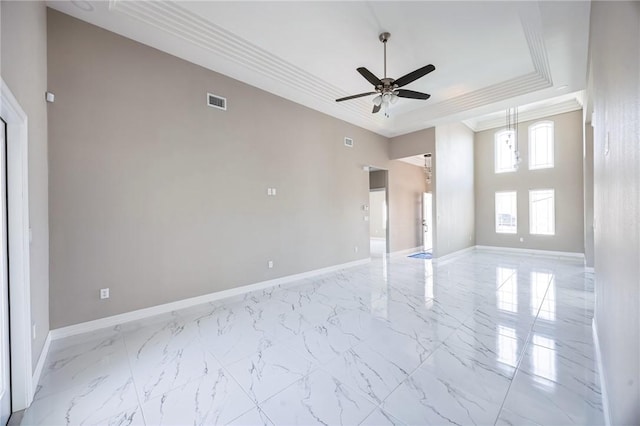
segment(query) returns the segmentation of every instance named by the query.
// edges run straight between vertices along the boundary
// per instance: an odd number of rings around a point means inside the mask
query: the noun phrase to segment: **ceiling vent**
[[[210,93],[207,93],[207,105],[211,107],[217,108],[222,110],[226,110],[227,108],[227,99]]]
[[[345,137],[344,140],[344,145],[347,147],[353,147],[354,143],[353,139],[351,138]]]

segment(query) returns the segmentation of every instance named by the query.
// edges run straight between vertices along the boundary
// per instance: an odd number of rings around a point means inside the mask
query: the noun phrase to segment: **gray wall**
[[[440,257],[473,246],[475,242],[474,193],[474,132],[462,123],[454,123],[436,127],[435,133],[436,139],[435,161],[437,165],[434,200],[435,208],[434,257]]]
[[[640,177],[640,2],[593,2],[590,29],[590,73],[594,88],[589,95],[593,102],[595,116],[594,139],[594,195],[596,303],[595,318],[601,351],[604,376],[611,415],[611,424],[620,425],[640,424]],[[609,141],[609,153],[605,154],[607,134]]]
[[[54,328],[225,289],[365,258],[369,255],[369,223],[363,220],[362,205],[369,204],[369,177],[361,165],[372,164],[389,170],[391,247],[398,250],[415,246],[415,194],[422,183],[418,167],[389,161],[386,138],[296,104],[49,9],[49,86],[56,94],[56,103],[49,108],[51,261],[51,323]],[[204,105],[206,91],[228,97],[228,110],[223,112]],[[111,289],[111,299],[100,302],[97,291],[105,286]],[[342,142],[345,135],[353,138],[356,146],[347,149]],[[277,197],[266,197],[266,187],[277,187]],[[275,268],[267,269],[267,260],[274,260]]]
[[[24,2],[2,1],[0,5],[1,9],[0,40],[0,73],[28,117],[28,167],[30,223],[32,238],[30,250],[31,308],[32,323],[36,325],[36,337],[32,345],[32,360],[34,369],[42,350],[49,328],[49,244],[48,205],[47,124],[47,107],[44,96],[47,86],[46,8],[43,2],[30,1]]]
[[[369,183],[370,189],[375,189],[386,188],[387,184],[387,170],[378,170],[370,172],[369,177]]]
[[[519,123],[518,135],[522,161],[517,172],[495,174],[494,169],[494,135],[500,128],[487,130],[476,133],[475,146],[475,154],[476,244],[481,245],[584,253],[583,159],[582,111],[574,111],[537,120]],[[555,167],[550,169],[528,170],[528,126],[542,120],[554,121],[555,136],[554,161]],[[555,188],[556,236],[529,235],[529,209],[528,190],[537,189]],[[517,190],[518,234],[496,234],[495,229],[495,191]]]

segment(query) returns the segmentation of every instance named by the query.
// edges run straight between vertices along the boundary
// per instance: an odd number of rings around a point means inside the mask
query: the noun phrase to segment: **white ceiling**
[[[286,2],[138,1],[124,0],[96,1],[47,1],[50,7],[283,97],[387,136],[394,136],[450,121],[466,120],[504,109],[508,106],[525,104],[585,89],[590,3],[581,1],[563,2],[377,2]],[[437,70],[404,88],[430,93],[433,97],[426,101],[402,99],[392,107],[390,118],[371,114],[371,98],[336,103],[333,99],[370,90],[372,86],[355,71],[358,66],[365,66],[379,77],[383,77],[383,49],[377,37],[383,30],[391,33],[388,49],[388,76],[396,78],[432,62]]]

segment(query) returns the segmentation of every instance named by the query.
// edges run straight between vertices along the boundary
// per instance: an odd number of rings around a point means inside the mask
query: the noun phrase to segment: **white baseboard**
[[[52,334],[53,333],[49,332],[46,338],[35,369],[33,373],[32,383],[33,383],[32,388],[34,393],[36,392],[37,388],[44,366],[49,350],[52,338]],[[32,395],[31,399],[34,397]]]
[[[611,422],[606,384],[603,372],[603,368],[601,355],[600,344],[598,335],[597,330],[597,326],[595,316],[592,322],[592,327],[593,337],[595,344],[596,359],[598,370],[602,398],[604,419],[606,426],[610,426]]]
[[[531,255],[536,256],[559,257],[564,257],[576,259],[584,260],[584,254],[582,253],[558,251],[531,249],[518,248],[506,247],[492,246],[476,245],[476,249],[484,251],[499,252],[503,252],[513,254]]]
[[[259,290],[285,284],[339,270],[366,264],[371,262],[371,258],[359,260],[331,266],[301,273],[291,275],[225,290],[155,306],[150,307],[124,313],[55,329],[50,331],[51,340],[54,340],[116,326],[117,325],[158,315],[234,296],[245,294],[252,291]]]
[[[477,246],[472,246],[453,252],[443,256],[438,256],[433,259],[433,263],[438,264],[442,264],[450,261],[466,254],[475,250]]]
[[[422,252],[424,247],[420,246],[418,247],[417,247],[396,251],[389,253],[390,258],[391,257],[395,257],[412,254],[420,252]]]

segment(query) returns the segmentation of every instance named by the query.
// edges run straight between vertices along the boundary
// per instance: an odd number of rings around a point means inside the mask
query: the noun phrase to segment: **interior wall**
[[[369,173],[369,185],[370,189],[377,189],[386,188],[387,182],[387,170],[377,170]]]
[[[582,111],[573,111],[519,124],[518,129],[519,148],[522,160],[518,171],[496,174],[494,170],[494,134],[503,128],[490,129],[476,133],[475,142],[475,199],[476,243],[480,245],[584,253],[584,225],[583,156]],[[556,232],[554,236],[536,235],[529,235],[529,189],[555,189]],[[554,168],[534,170],[528,170],[528,127],[539,121],[554,121]],[[495,191],[517,191],[517,234],[499,234],[495,232]]]
[[[426,189],[423,168],[399,161],[389,161],[388,203],[389,221],[389,238],[388,245],[390,252],[394,252],[421,247],[422,243],[422,214],[421,210],[422,196]]]
[[[603,370],[612,425],[640,425],[640,191],[640,2],[593,2],[591,8],[590,39],[590,77],[593,87],[588,97],[593,100],[594,114],[594,224],[596,297],[595,319]]]
[[[32,367],[35,368],[49,330],[49,244],[48,197],[47,128],[47,106],[45,100],[45,92],[47,88],[47,78],[46,7],[42,1],[2,1],[0,16],[0,74],[28,117],[29,219],[32,237],[30,248],[31,312],[32,323],[36,328],[36,336],[32,343]]]
[[[389,148],[389,158],[393,159],[397,159],[430,153],[435,153],[436,136],[436,129],[433,127],[391,138]]]
[[[474,188],[474,132],[462,123],[454,123],[445,125],[437,126],[435,131],[436,139],[435,162],[437,166],[435,184],[436,189],[434,199],[435,208],[434,257],[440,257],[475,245]]]
[[[383,209],[385,209],[386,197],[386,191],[382,190],[370,191],[369,213],[370,227],[370,237],[385,239],[386,237],[386,230]]]
[[[56,93],[56,103],[49,107],[51,219],[51,324],[55,328],[199,295],[356,260],[368,258],[369,226],[361,206],[369,204],[369,176],[361,167],[369,163],[389,170],[389,227],[394,230],[391,246],[398,250],[415,247],[418,227],[414,194],[423,182],[419,167],[388,161],[388,139],[54,11],[48,10],[49,88]],[[228,110],[223,112],[204,105],[206,91],[228,98]],[[111,299],[99,300],[99,288],[110,287]],[[345,135],[354,138],[354,148],[343,146]],[[277,196],[267,196],[267,187],[276,187]],[[274,260],[274,269],[267,269],[267,261]]]

